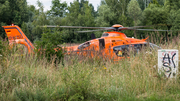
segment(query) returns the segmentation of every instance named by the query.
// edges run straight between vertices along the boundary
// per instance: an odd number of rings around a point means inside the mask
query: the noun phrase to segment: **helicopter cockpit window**
[[[126,57],[133,53],[134,55],[138,54],[141,50],[144,50],[148,52],[149,51],[161,49],[162,48],[152,43],[145,43],[143,44],[138,44],[124,45],[114,47],[113,50],[116,54],[118,57]]]
[[[103,32],[102,37],[106,37],[110,35],[108,33],[104,33]]]
[[[130,45],[124,45],[120,46],[117,46],[113,48],[113,50],[116,54],[119,58],[120,57],[128,56],[129,46]]]
[[[84,43],[79,45],[78,49],[83,49],[89,46],[90,46],[91,43],[90,42],[86,42]]]
[[[147,45],[145,44],[133,44],[131,45],[127,45],[117,46],[113,48],[113,50],[116,54],[118,57],[127,57],[131,54],[129,53],[133,53],[135,55],[140,52],[141,49],[145,46]]]

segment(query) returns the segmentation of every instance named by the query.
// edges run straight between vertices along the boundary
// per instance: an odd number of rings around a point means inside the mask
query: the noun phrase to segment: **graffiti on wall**
[[[158,70],[161,75],[162,71],[164,75],[169,78],[173,78],[176,77],[178,70],[178,50],[158,50]]]

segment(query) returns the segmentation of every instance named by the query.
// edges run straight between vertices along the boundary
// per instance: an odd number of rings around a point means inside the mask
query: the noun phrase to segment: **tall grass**
[[[17,52],[9,52],[3,51],[6,53],[5,57],[1,59],[0,70],[0,100],[3,101],[15,100],[20,100],[24,101],[29,100],[47,101],[52,100],[52,101],[57,100],[61,101],[68,100],[97,100],[101,100],[105,101],[110,100],[120,100],[124,101],[135,100],[180,100],[180,75],[178,75],[176,79],[169,79],[165,78],[158,74],[157,69],[157,51],[153,51],[150,55],[144,52],[136,56],[132,56],[128,59],[124,59],[120,61],[115,62],[112,60],[95,58],[91,59],[84,57],[76,56],[66,56],[64,65],[60,64],[55,65],[52,58],[52,62],[48,62],[45,58],[39,58],[35,55],[24,55],[22,56],[14,54]],[[159,44],[162,48],[177,49],[180,51],[180,42],[179,37],[173,38],[173,40],[166,44]]]

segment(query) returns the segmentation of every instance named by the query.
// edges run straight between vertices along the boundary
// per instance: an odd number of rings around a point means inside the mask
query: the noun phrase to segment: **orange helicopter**
[[[71,26],[42,26],[45,27],[52,27],[71,28],[76,28],[95,29],[100,29],[98,30],[94,30],[82,31],[78,31],[82,33],[85,32],[90,32],[108,30],[114,30],[110,32],[104,32],[101,37],[102,38],[95,38],[95,36],[96,35],[92,34],[91,35],[92,40],[88,41],[76,46],[64,47],[62,47],[66,49],[66,53],[69,54],[73,53],[85,55],[90,54],[91,58],[95,56],[100,54],[106,57],[117,59],[119,59],[130,56],[129,55],[128,52],[132,49],[134,53],[138,53],[142,48],[143,47],[149,45],[152,49],[157,48],[159,49],[160,47],[154,44],[150,43],[147,42],[148,37],[144,39],[140,39],[130,38],[128,37],[123,33],[117,31],[128,30],[139,30],[158,31],[166,31],[164,30],[144,29],[138,29],[136,28],[143,27],[145,26],[129,27],[124,27],[121,25],[117,24],[110,27],[91,27]],[[12,26],[2,26],[4,29],[6,33],[9,40],[9,45],[11,46],[14,44],[21,44],[27,47],[28,51],[28,53],[32,53],[34,49],[34,46],[19,27],[15,25],[10,25]]]

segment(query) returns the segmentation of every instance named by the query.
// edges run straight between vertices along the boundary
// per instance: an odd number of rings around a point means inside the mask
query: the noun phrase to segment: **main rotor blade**
[[[56,26],[50,25],[46,25],[41,27],[45,27],[56,28],[56,27],[63,28],[78,28],[91,29],[106,29],[110,27],[89,27],[75,26]]]
[[[80,33],[93,32],[100,31],[104,31],[104,29],[100,30],[93,30],[81,31],[77,31],[75,32]]]
[[[119,26],[118,31],[127,30],[133,30],[137,28],[147,27],[149,26],[136,26],[134,27],[120,27]]]
[[[163,30],[151,29],[133,29],[135,30],[148,31],[173,31],[171,30]]]
[[[72,28],[87,29],[101,29],[99,30],[95,30],[81,31],[77,31],[78,33],[89,32],[101,31],[106,30],[123,31],[121,30],[141,30],[144,31],[142,30],[147,31],[170,31],[168,30],[163,30],[149,29],[138,29],[136,28],[150,27],[154,26],[155,25],[145,26],[141,26],[127,27],[118,27],[120,28],[116,27],[89,27],[75,26],[58,26],[48,25],[44,25],[46,26],[42,26],[40,27],[44,27],[57,28],[55,27],[64,28]]]
[[[140,26],[128,27],[120,27],[119,26],[118,31],[125,30],[134,30],[138,28],[148,27],[152,27],[154,25],[151,25],[147,26]]]
[[[138,26],[134,27],[122,27],[118,28],[118,31],[127,30],[135,30],[148,31],[172,31],[170,30],[164,30],[150,29],[137,29],[135,28],[144,27],[151,27],[149,26]]]

